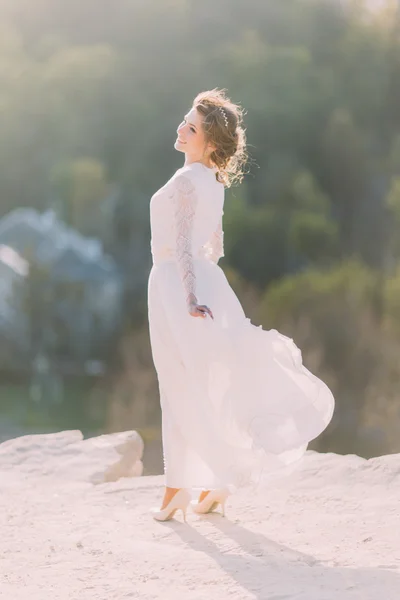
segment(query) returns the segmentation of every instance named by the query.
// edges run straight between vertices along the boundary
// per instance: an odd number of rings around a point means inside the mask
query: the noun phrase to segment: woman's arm
[[[181,280],[189,313],[193,316],[201,316],[205,317],[208,313],[212,318],[213,316],[209,308],[203,305],[199,305],[196,294],[196,281],[193,257],[192,244],[192,239],[194,222],[198,200],[195,187],[191,180],[185,175],[179,175],[175,181],[176,190],[174,196],[175,225],[176,229],[176,256]]]
[[[175,183],[176,187],[176,192],[174,196],[174,201],[176,233],[176,255],[181,279],[185,294],[185,298],[188,305],[193,302],[197,304],[196,289],[196,282],[193,259],[192,246],[192,236],[197,204],[197,196],[195,187],[188,177],[180,174],[176,179]]]

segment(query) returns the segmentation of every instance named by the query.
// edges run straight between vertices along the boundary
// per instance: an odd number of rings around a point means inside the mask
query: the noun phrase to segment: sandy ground
[[[300,471],[260,492],[242,490],[228,499],[226,518],[217,513],[200,517],[188,511],[188,522],[184,523],[180,511],[170,522],[158,523],[148,513],[148,508],[159,505],[163,492],[163,476],[124,478],[116,482],[96,485],[85,482],[64,481],[54,476],[32,476],[16,469],[0,472],[0,598],[6,600],[109,600],[113,599],[238,600],[400,600],[400,454],[367,461],[354,456],[321,455],[309,451]]]

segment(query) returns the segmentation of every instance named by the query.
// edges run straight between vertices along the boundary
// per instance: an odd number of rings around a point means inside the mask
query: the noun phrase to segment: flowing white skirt
[[[265,330],[252,324],[245,315],[238,299],[219,266],[205,259],[195,260],[196,290],[199,303],[210,307],[215,318],[194,318],[188,314],[177,265],[174,261],[166,261],[153,266],[149,277],[148,294],[149,328],[153,358],[159,381],[165,480],[169,487],[211,488],[226,486],[233,490],[247,485],[257,486],[284,472],[302,457],[309,443],[327,427],[333,415],[334,399],[328,387],[302,364],[301,353],[291,339],[274,330]]]

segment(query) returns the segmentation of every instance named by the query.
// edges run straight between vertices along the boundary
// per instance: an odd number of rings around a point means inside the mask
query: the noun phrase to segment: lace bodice
[[[224,193],[223,185],[216,180],[214,170],[205,167],[199,163],[194,163],[180,170],[152,197],[150,205],[151,227],[151,247],[154,265],[168,259],[177,261],[181,281],[187,302],[192,301],[197,302],[196,289],[195,261],[203,259],[216,263],[224,255],[222,222]]]

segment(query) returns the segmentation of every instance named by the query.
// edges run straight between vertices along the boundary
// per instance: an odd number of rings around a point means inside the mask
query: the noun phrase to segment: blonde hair
[[[217,168],[216,178],[228,188],[234,183],[240,183],[245,173],[244,168],[247,161],[246,138],[245,131],[242,126],[244,110],[238,105],[233,103],[226,95],[226,90],[215,89],[199,93],[193,101],[193,106],[203,117],[203,129],[205,134],[206,142],[211,143],[216,148],[209,157]]]

